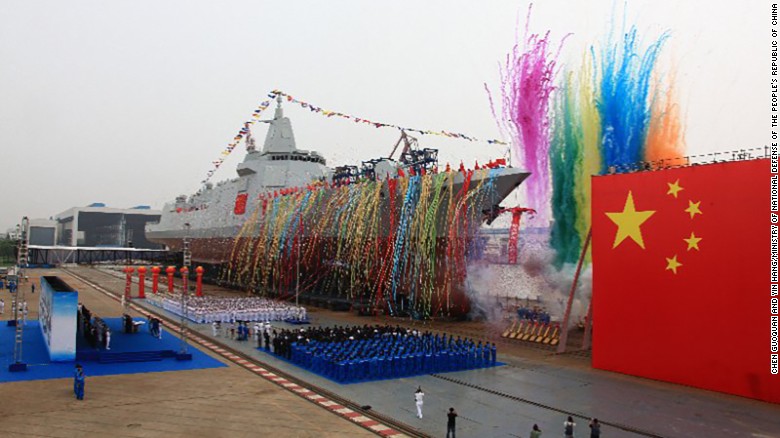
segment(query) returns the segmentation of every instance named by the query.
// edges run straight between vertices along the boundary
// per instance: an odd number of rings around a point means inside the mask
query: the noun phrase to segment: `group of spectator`
[[[451,335],[419,331],[395,326],[365,325],[348,327],[339,326],[326,328],[317,327],[293,330],[282,330],[273,339],[273,352],[297,365],[342,383],[400,377],[496,366],[496,344],[476,342],[468,338],[456,338]]]
[[[518,308],[517,313],[518,317],[520,321],[527,320],[544,324],[549,324],[551,321],[551,315],[547,311],[540,307],[536,306],[532,308],[528,308],[524,307]]]
[[[80,303],[78,304],[78,327],[90,346],[94,349],[102,348],[110,351],[111,332],[109,327],[103,319],[97,316],[93,316],[91,311]]]
[[[574,438],[574,435],[576,424],[571,416],[568,416],[566,421],[563,422],[564,430],[564,438]],[[588,425],[590,429],[590,438],[600,438],[600,432],[601,424],[598,419],[594,418],[590,420]],[[534,424],[531,430],[530,438],[541,438],[542,434],[542,431],[537,424]]]
[[[208,297],[191,297],[187,299],[187,318],[197,323],[229,322],[244,321],[294,321],[299,322],[308,320],[305,307],[292,305],[287,303],[260,297]],[[159,303],[155,303],[171,313],[181,316],[182,310],[181,300],[165,297]]]

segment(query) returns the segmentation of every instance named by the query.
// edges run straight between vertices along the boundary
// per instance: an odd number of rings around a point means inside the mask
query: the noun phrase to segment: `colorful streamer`
[[[614,43],[611,35],[601,54],[601,63],[600,92],[597,104],[600,114],[602,137],[602,172],[606,172],[610,166],[619,166],[638,162],[644,159],[646,136],[651,113],[650,79],[659,53],[669,34],[665,33],[642,53],[638,47],[636,26],[632,26],[624,36],[622,44]]]
[[[655,164],[656,168],[667,164],[676,164],[679,157],[683,156],[685,147],[683,127],[680,118],[680,108],[676,99],[674,74],[671,73],[668,88],[659,80],[655,80],[651,116],[646,143],[645,160]]]
[[[354,184],[329,188],[321,186],[283,196],[263,196],[235,239],[229,264],[224,273],[224,280],[262,294],[286,297],[295,290],[295,273],[299,262],[302,276],[299,290],[303,293],[314,291],[342,298],[366,300],[379,308],[388,307],[391,312],[410,311],[423,316],[468,310],[462,287],[465,277],[466,251],[483,218],[482,206],[496,203],[495,177],[500,174],[500,169],[481,169],[461,172],[430,173],[381,181],[361,181]]]
[[[664,33],[644,49],[640,48],[636,27],[632,26],[620,42],[614,42],[611,31],[601,50],[592,49],[584,56],[579,70],[568,69],[559,82],[554,83],[557,56],[550,55],[549,31],[542,37],[537,34],[530,34],[526,23],[523,49],[514,47],[508,56],[505,69],[501,76],[503,96],[503,119],[508,121],[515,154],[533,175],[527,181],[528,203],[540,211],[543,225],[547,223],[544,211],[551,211],[552,217],[550,244],[556,253],[555,265],[559,267],[566,263],[576,263],[586,233],[590,226],[590,180],[592,176],[612,171],[621,171],[644,160],[661,166],[663,162],[682,155],[684,146],[682,123],[673,85],[657,79],[651,85],[651,78],[663,77],[673,83],[674,75],[662,76],[655,71],[659,54],[669,34]]]
[[[525,169],[530,171],[531,175],[525,183],[528,204],[538,209],[538,218],[542,224],[548,223],[550,217],[550,172],[549,153],[550,139],[548,111],[552,92],[555,88],[556,60],[566,37],[561,41],[557,52],[553,54],[550,49],[549,31],[543,37],[538,34],[529,34],[529,26],[532,7],[529,5],[522,50],[517,43],[508,56],[502,74],[503,120],[507,121],[512,138],[513,152]]]
[[[582,162],[583,156],[582,127],[577,110],[578,106],[576,91],[574,85],[573,73],[569,72],[565,76],[565,82],[559,87],[554,106],[555,112],[552,146],[550,150],[552,167],[552,181],[553,189],[551,202],[554,220],[551,230],[550,245],[556,249],[556,264],[559,268],[564,262],[576,263],[581,243],[576,225],[578,212],[576,182],[577,182],[576,169]]]

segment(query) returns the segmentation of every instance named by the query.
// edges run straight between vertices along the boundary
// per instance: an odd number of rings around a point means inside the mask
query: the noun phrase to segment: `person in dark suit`
[[[590,437],[593,438],[600,438],[600,423],[597,418],[593,418],[590,423],[589,426],[591,430]]]
[[[452,434],[452,438],[455,438],[455,430],[456,420],[457,416],[458,416],[453,407],[451,407],[447,415],[448,419],[447,426],[447,431],[446,438],[450,438],[450,433]]]

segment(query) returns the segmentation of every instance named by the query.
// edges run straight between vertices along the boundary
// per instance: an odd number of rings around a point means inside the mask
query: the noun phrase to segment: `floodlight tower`
[[[189,223],[184,223],[183,253],[183,260],[182,267],[180,271],[182,276],[182,286],[180,298],[181,309],[180,316],[180,350],[178,358],[183,359],[191,358],[188,352],[188,324],[187,317],[188,309],[187,305],[188,291],[188,284],[189,268],[191,264],[190,235],[190,229],[191,227]]]
[[[27,245],[29,221],[26,215],[22,220],[20,228],[17,263],[17,277],[13,303],[14,309],[15,338],[14,341],[14,358],[13,363],[9,365],[9,371],[27,371],[27,365],[22,361],[23,349],[23,326],[26,321],[23,312],[20,312],[19,303],[24,303],[24,292],[25,288],[19,286],[20,281],[24,278],[25,273],[23,269],[27,267],[28,259]],[[20,321],[20,314],[21,313],[24,321]]]
[[[27,216],[23,217],[20,226],[17,262],[17,273],[19,279],[25,279],[25,270],[28,265],[29,252],[28,248],[29,240],[28,234],[29,226],[29,220]],[[17,279],[17,284],[20,282]]]

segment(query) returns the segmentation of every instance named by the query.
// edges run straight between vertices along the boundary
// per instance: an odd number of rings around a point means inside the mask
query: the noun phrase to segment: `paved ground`
[[[0,437],[95,437],[116,436],[139,437],[249,437],[268,436],[313,437],[377,436],[372,433],[317,406],[233,364],[226,368],[203,370],[96,377],[88,377],[85,401],[74,400],[71,379],[64,379],[0,384]],[[66,275],[61,276],[80,291],[80,300],[97,315],[109,317],[121,316],[121,308],[115,301],[96,292]],[[31,317],[37,317],[38,291],[31,297],[29,286],[24,284]],[[30,282],[34,281],[43,271],[30,270]],[[9,303],[11,297],[7,291],[1,291],[0,297]],[[10,303],[2,318],[9,319]],[[1,348],[13,348],[4,344]]]
[[[222,342],[245,352],[270,365],[414,426],[433,436],[444,436],[447,409],[453,405],[459,412],[458,437],[525,437],[533,424],[538,423],[547,436],[561,436],[563,419],[570,413],[577,415],[577,436],[587,436],[587,418],[595,416],[609,424],[602,428],[604,437],[652,436],[675,437],[780,437],[780,407],[751,400],[590,369],[588,358],[552,355],[547,351],[524,347],[520,342],[499,344],[499,359],[510,365],[498,368],[348,385],[340,385],[287,364],[244,343],[218,338]],[[282,436],[309,436],[320,423],[324,431],[316,436],[359,436],[367,432],[292,395],[287,400],[283,391],[235,367],[225,369],[110,377],[89,379],[87,403],[108,403],[98,407],[102,415],[84,412],[70,397],[70,381],[22,383],[16,388],[0,384],[0,400],[8,400],[5,394],[30,393],[29,402],[12,409],[0,404],[0,426],[30,424],[22,421],[25,412],[41,424],[45,424],[50,435],[68,430],[64,427],[49,427],[49,415],[70,426],[96,423],[92,427],[117,428],[127,435],[154,436],[189,425],[186,418],[204,421],[196,433],[213,436],[241,436],[242,429],[232,433],[227,428],[275,431]],[[310,314],[315,322],[323,325],[382,322],[375,319],[311,308]],[[436,322],[425,326],[432,329],[460,330],[465,334],[495,335],[499,330],[472,323],[458,325]],[[423,420],[415,419],[412,392],[421,384],[426,394]],[[100,304],[119,312],[119,306],[110,299],[95,296],[86,304],[101,314]],[[114,290],[123,290],[122,281],[104,277],[101,283]],[[139,415],[122,408],[128,398]],[[195,330],[210,335],[210,326],[193,326]],[[288,414],[293,411],[300,414],[300,418]],[[413,322],[393,321],[405,325]],[[224,388],[234,384],[234,390]]]

